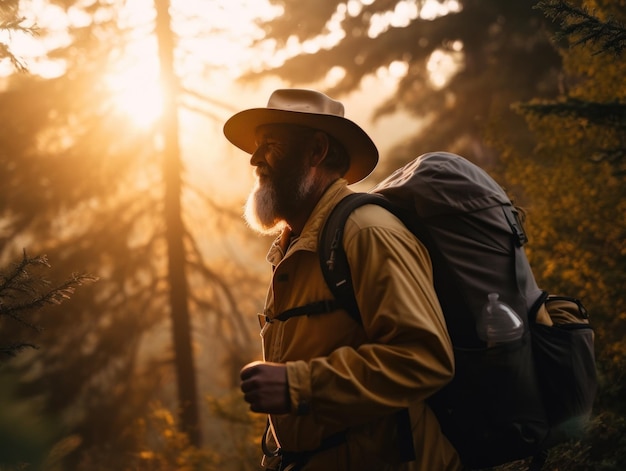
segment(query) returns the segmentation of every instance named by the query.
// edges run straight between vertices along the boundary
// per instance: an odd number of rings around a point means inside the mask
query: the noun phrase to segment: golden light
[[[254,22],[255,18],[271,18],[282,14],[282,8],[271,5],[265,0],[171,0],[172,28],[177,35],[176,70],[183,90],[193,92],[182,97],[181,119],[185,119],[185,138],[181,141],[190,157],[206,162],[207,127],[211,129],[211,142],[222,143],[221,124],[232,110],[219,107],[219,103],[226,103],[236,108],[243,107],[258,100],[252,87],[241,89],[236,86],[236,77],[244,70],[270,65],[277,66],[290,57],[332,47],[344,38],[343,20],[360,12],[375,0],[348,0],[340,4],[319,36],[301,43],[293,38],[286,49],[280,51],[271,39],[263,41],[263,33]],[[115,111],[127,116],[139,128],[149,128],[163,113],[163,96],[159,81],[159,60],[153,24],[155,16],[154,0],[125,0],[112,9],[121,31],[130,32],[131,45],[126,47],[118,63],[102,77]],[[46,37],[18,39],[14,43],[16,51],[25,57],[32,73],[49,77],[65,73],[66,63],[58,58],[53,61],[43,57],[46,50],[70,43],[67,27],[88,25],[93,18],[83,10],[86,3],[80,2],[66,11],[48,0],[21,0],[25,15],[47,30]],[[391,11],[370,17],[369,37],[375,37],[392,27],[402,27],[418,17],[429,20],[462,9],[457,0],[425,0],[419,4],[409,0],[399,0]],[[444,86],[459,68],[462,57],[462,44],[455,44],[434,52],[428,63],[428,72],[435,88]],[[398,81],[407,74],[408,63],[396,61],[380,69],[367,80],[367,93],[374,91],[381,97],[393,93]],[[326,86],[336,84],[347,72],[342,66],[329,71],[324,80]],[[358,92],[350,105],[360,111],[361,105]],[[196,146],[190,143],[199,138],[203,144]],[[216,156],[231,149],[210,152]],[[364,105],[363,114],[368,115],[370,109]],[[190,113],[194,120],[191,126],[188,122]],[[267,88],[271,82],[266,82],[261,86]],[[276,79],[276,88],[283,83]],[[369,95],[364,103],[371,103]]]
[[[138,127],[147,128],[160,118],[163,111],[163,96],[159,78],[159,65],[155,41],[146,39],[129,50],[122,63],[106,77],[105,81],[110,91],[114,106],[118,110],[129,117]]]
[[[437,49],[432,53],[427,63],[427,69],[429,73],[429,77],[432,85],[437,89],[443,88],[458,71],[462,65],[463,57],[463,45],[461,41],[455,41],[447,50]]]
[[[259,17],[270,17],[276,14],[276,9],[269,6],[266,1],[251,0],[210,1],[204,0],[171,0],[172,29],[177,36],[176,67],[182,89],[192,90],[201,94],[207,91],[207,70],[211,70],[210,81],[225,73],[233,78],[240,74],[244,64],[248,64],[260,54],[248,47],[252,38],[258,37],[260,31],[255,25],[253,19]],[[109,72],[106,80],[115,108],[125,114],[139,127],[149,127],[160,117],[163,111],[163,94],[159,81],[159,62],[156,39],[149,26],[155,15],[154,0],[127,0],[118,14],[118,22],[122,28],[135,28],[146,33],[142,36],[136,35],[133,44],[126,48],[122,62]]]

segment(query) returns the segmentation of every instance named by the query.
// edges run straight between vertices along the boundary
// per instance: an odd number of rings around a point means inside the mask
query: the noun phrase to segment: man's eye
[[[268,144],[266,143],[260,143],[259,145],[258,143],[257,150],[255,151],[263,153],[267,152],[268,148]]]
[[[264,144],[264,152],[276,152],[279,148],[280,150],[280,144],[277,142],[273,141],[269,141]]]
[[[266,155],[269,154],[278,152],[280,148],[280,144],[278,142],[274,141],[264,141],[259,144],[256,152],[261,153]]]

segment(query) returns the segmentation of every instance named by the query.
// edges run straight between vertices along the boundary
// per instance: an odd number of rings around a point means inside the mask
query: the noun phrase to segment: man
[[[341,199],[352,192],[347,186],[365,178],[378,163],[378,150],[367,134],[355,123],[345,118],[343,105],[321,93],[309,90],[287,89],[273,92],[266,107],[238,112],[225,123],[224,132],[230,142],[250,154],[257,180],[246,206],[245,217],[250,226],[262,233],[281,233],[266,256],[273,270],[262,319],[263,362],[254,362],[241,369],[241,388],[252,411],[270,415],[263,443],[263,469],[318,471],[418,470],[429,471],[461,469],[457,454],[440,430],[436,417],[426,404],[426,399],[449,382],[453,374],[453,351],[433,285],[431,265],[427,250],[391,213],[376,205],[361,206],[350,215],[345,227],[343,242],[350,266],[361,318],[360,323],[342,309],[317,309],[333,296],[323,280],[317,249],[319,233],[329,213]]]

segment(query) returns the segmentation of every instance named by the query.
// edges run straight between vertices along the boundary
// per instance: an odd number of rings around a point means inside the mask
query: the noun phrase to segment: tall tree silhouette
[[[201,445],[196,376],[192,347],[192,340],[188,299],[188,285],[186,275],[186,260],[183,242],[184,238],[184,230],[181,212],[182,165],[179,145],[178,98],[179,87],[174,68],[174,43],[169,10],[169,0],[155,0],[157,14],[156,19],[156,32],[159,48],[161,78],[164,91],[164,111],[162,119],[163,152],[164,210],[168,260],[168,276],[170,295],[170,311],[175,358],[181,426],[188,435],[193,446]]]
[[[243,312],[254,309],[261,286],[253,272],[237,263],[220,241],[244,226],[237,211],[218,203],[220,195],[200,192],[188,183],[176,148],[175,95],[168,97],[163,127],[139,128],[114,105],[106,78],[127,47],[129,38],[155,26],[149,13],[145,23],[132,30],[119,28],[115,16],[123,2],[95,1],[86,6],[83,2],[58,2],[66,8],[84,8],[92,21],[69,30],[72,42],[50,53],[66,63],[65,73],[49,79],[23,74],[13,75],[0,95],[0,216],[3,225],[0,234],[1,260],[12,260],[25,246],[30,253],[47,253],[61,276],[77,270],[95,274],[101,281],[77,292],[70,306],[45,318],[35,315],[33,320],[46,328],[37,340],[41,348],[9,366],[20,375],[19,394],[22,398],[41,397],[42,414],[53,416],[58,434],[76,436],[75,449],[68,459],[68,469],[76,469],[88,454],[105,469],[123,469],[123,462],[142,449],[131,429],[136,420],[147,414],[152,398],[171,404],[169,390],[181,379],[181,425],[189,433],[192,445],[199,442],[196,369],[202,365],[203,394],[211,383],[234,385],[232,371],[249,356],[251,324],[243,321]],[[204,338],[188,329],[211,328],[211,336]],[[183,316],[182,336],[169,330]],[[188,201],[201,202],[201,214],[191,212]],[[196,368],[191,360],[191,350],[202,356]],[[200,232],[193,232],[189,220],[200,226]],[[166,72],[173,62],[165,60],[163,66]]]

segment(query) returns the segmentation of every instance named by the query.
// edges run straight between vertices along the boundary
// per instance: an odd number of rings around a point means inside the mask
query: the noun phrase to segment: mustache
[[[271,176],[271,171],[268,166],[262,165],[260,165],[255,168],[253,172],[256,178],[260,179],[261,178],[266,178]]]
[[[270,168],[266,166],[259,166],[254,169],[253,173],[257,180],[261,180],[265,179],[273,177],[272,176],[272,172]]]

